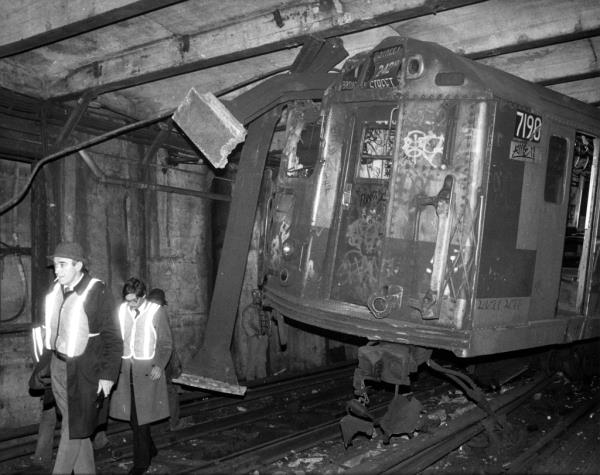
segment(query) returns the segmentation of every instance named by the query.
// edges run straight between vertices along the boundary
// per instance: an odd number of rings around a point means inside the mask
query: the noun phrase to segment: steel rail
[[[413,438],[403,443],[401,447],[380,456],[375,460],[370,460],[353,467],[343,473],[350,475],[379,474],[388,474],[397,473],[408,474],[417,473],[443,457],[481,432],[485,430],[485,425],[493,424],[493,418],[485,411],[477,407],[451,422],[447,426],[430,436]],[[541,390],[552,382],[552,377],[540,376],[527,385],[513,390],[498,397],[490,402],[490,406],[496,415],[503,415],[515,409],[533,394]]]
[[[342,410],[339,414],[332,414],[329,420],[315,426],[265,442],[242,449],[212,460],[194,463],[184,462],[176,465],[182,465],[181,470],[171,471],[175,475],[193,473],[197,475],[229,474],[236,473],[247,473],[253,471],[262,472],[264,468],[292,452],[297,452],[311,448],[320,443],[340,436],[339,422],[341,417],[344,414]],[[372,405],[369,410],[374,419],[380,419],[388,409],[392,395],[390,394],[388,399]],[[425,389],[423,393],[431,392],[431,389]],[[417,397],[421,396],[421,392],[413,394]]]
[[[248,394],[242,399],[223,396],[209,396],[208,392],[184,394],[180,399],[181,403],[181,418],[193,415],[203,411],[210,411],[253,401],[299,388],[304,388],[321,385],[324,379],[339,380],[349,379],[357,362],[352,361],[329,366],[310,373],[272,377],[250,383]],[[21,457],[28,456],[34,453],[37,436],[38,424],[28,426],[3,432],[0,436],[0,463]],[[110,420],[107,434],[111,436],[127,431],[131,428],[128,423]],[[57,423],[54,439],[54,446],[57,447],[60,436],[60,423]],[[156,425],[158,431],[163,432],[167,430],[167,423],[161,423]]]
[[[309,428],[249,447],[231,453],[215,459],[197,463],[182,463],[178,465],[184,465],[180,470],[170,472],[175,475],[193,473],[197,475],[229,474],[236,473],[248,473],[254,471],[261,473],[266,466],[273,463],[292,452],[297,452],[311,448],[320,443],[340,436],[339,421],[344,412],[332,414],[330,420]],[[374,419],[380,419],[388,409],[392,395],[388,394],[390,398],[374,404],[368,409]],[[431,387],[420,392],[412,394],[418,397],[431,391]],[[437,385],[436,390],[441,387]]]
[[[549,444],[556,439],[568,428],[584,416],[600,407],[600,398],[596,397],[585,403],[575,410],[565,416],[545,435],[533,445],[520,455],[510,462],[503,464],[506,473],[517,474],[526,473],[527,470],[542,450]]]
[[[180,471],[172,472],[173,475],[192,473],[196,475],[204,475],[246,473],[256,470],[261,473],[260,468],[276,461],[293,451],[305,450],[340,434],[339,423],[340,414],[332,414],[332,419],[313,427],[250,447],[235,452],[221,457],[185,468]],[[389,400],[371,407],[371,413],[378,417],[382,416],[388,408]]]
[[[269,406],[251,409],[241,414],[237,413],[227,416],[210,420],[196,424],[190,427],[172,432],[165,432],[153,436],[156,445],[160,450],[186,441],[238,427],[251,423],[279,416],[284,416],[289,413],[289,408],[282,405]],[[328,405],[340,401],[346,401],[351,395],[352,389],[350,385],[346,388],[336,385],[331,389],[311,398],[315,402],[307,404],[302,404],[302,408],[311,408]],[[110,457],[98,457],[98,462],[105,462],[109,459],[116,460],[132,456],[132,450],[129,444],[125,450],[117,451],[113,450]],[[205,465],[214,465],[214,461],[208,461]],[[254,452],[257,448],[253,447],[249,449]],[[195,465],[194,470],[198,469],[200,465]]]

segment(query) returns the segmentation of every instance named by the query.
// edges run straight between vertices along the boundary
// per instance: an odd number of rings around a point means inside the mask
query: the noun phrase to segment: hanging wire
[[[16,256],[17,260],[17,266],[22,284],[23,288],[23,292],[21,295],[21,300],[18,309],[14,314],[7,318],[2,318],[0,315],[0,323],[7,323],[15,320],[22,314],[26,307],[28,292],[28,287],[26,278],[24,265],[21,257],[22,253],[18,247],[14,247],[0,241],[0,245],[7,248],[9,251],[7,252],[3,249],[0,253],[0,280],[2,279],[4,272],[4,258],[10,255]]]
[[[173,109],[158,115],[150,119],[142,120],[119,128],[88,140],[63,149],[47,156],[37,162],[29,176],[26,183],[21,190],[17,193],[9,200],[0,205],[0,216],[20,202],[24,197],[31,186],[34,178],[38,172],[45,164],[57,159],[108,140],[114,137],[125,133],[151,124],[163,120],[172,115]]]

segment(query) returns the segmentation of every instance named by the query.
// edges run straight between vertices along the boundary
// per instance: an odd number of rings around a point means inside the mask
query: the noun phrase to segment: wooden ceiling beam
[[[600,28],[600,18],[597,0],[526,0],[490,0],[486,2],[472,5],[431,17],[420,17],[401,22],[393,27],[400,35],[441,44],[453,51],[475,59],[513,52],[526,48],[535,48],[544,46],[550,37],[553,41],[571,41],[591,35],[595,35]]]
[[[480,2],[483,0],[440,0],[436,2],[429,0],[379,0],[375,3],[362,0],[347,0],[343,2],[335,1],[316,1],[282,5],[279,9],[257,16],[250,15],[242,16],[238,22],[229,22],[219,27],[189,35],[172,37],[131,48],[111,57],[83,66],[48,86],[48,94],[52,97],[69,100],[92,88],[97,95],[243,59],[301,45],[309,34],[327,38],[367,29],[425,15],[434,15],[444,11]]]
[[[0,18],[0,57],[6,57],[59,41],[72,36],[76,35],[177,3],[183,0],[64,0],[58,1],[36,0],[3,1],[2,14]]]
[[[229,98],[234,97],[244,90],[241,86],[263,79],[269,73],[273,74],[281,72],[282,68],[293,63],[300,48],[293,48],[282,51],[202,70],[191,74],[162,80],[159,87],[156,83],[150,83],[115,94],[105,94],[98,99],[104,104],[112,104],[113,108],[124,108],[125,98],[127,103],[136,105],[128,113],[135,117],[146,117],[177,106],[192,86],[199,92],[211,92],[218,95],[237,89]],[[600,37],[586,39],[486,58],[477,61],[534,82],[544,85],[552,85],[582,79],[596,77],[600,72],[596,54],[600,49]],[[345,41],[345,44],[373,45],[388,35],[389,31],[377,32],[376,28],[367,34],[363,33],[360,41]],[[350,53],[354,54],[359,51],[354,48]]]
[[[600,66],[597,55],[600,50],[600,36],[597,37],[563,43],[507,54],[487,58],[477,61],[482,63],[510,73],[527,80],[544,85],[551,85],[600,75]]]
[[[597,104],[600,100],[600,77],[593,78],[570,82],[556,85],[548,86],[551,89],[579,100],[591,104]]]

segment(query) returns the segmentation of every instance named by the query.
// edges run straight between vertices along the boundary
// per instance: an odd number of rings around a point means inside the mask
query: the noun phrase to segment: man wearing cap
[[[52,390],[58,407],[62,415],[61,436],[53,472],[55,474],[84,474],[95,473],[94,453],[90,437],[96,427],[98,414],[104,398],[108,396],[118,376],[123,345],[113,299],[104,283],[90,276],[85,267],[85,259],[81,246],[73,242],[63,242],[57,246],[52,256],[56,278],[55,283],[46,297],[45,308],[45,349],[52,351],[51,368]]]

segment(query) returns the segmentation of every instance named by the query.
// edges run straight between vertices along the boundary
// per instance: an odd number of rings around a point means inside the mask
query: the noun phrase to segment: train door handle
[[[444,292],[446,268],[447,264],[451,236],[452,218],[455,197],[454,188],[454,177],[451,175],[447,175],[444,180],[443,186],[437,195],[431,196],[422,196],[417,198],[417,206],[421,207],[430,205],[435,207],[438,220],[435,249],[432,261],[430,285],[420,304],[420,311],[422,319],[435,319],[439,318],[439,311],[441,304],[441,296]]]
[[[350,208],[351,201],[352,187],[352,183],[345,183],[342,198],[342,207],[346,209]]]

